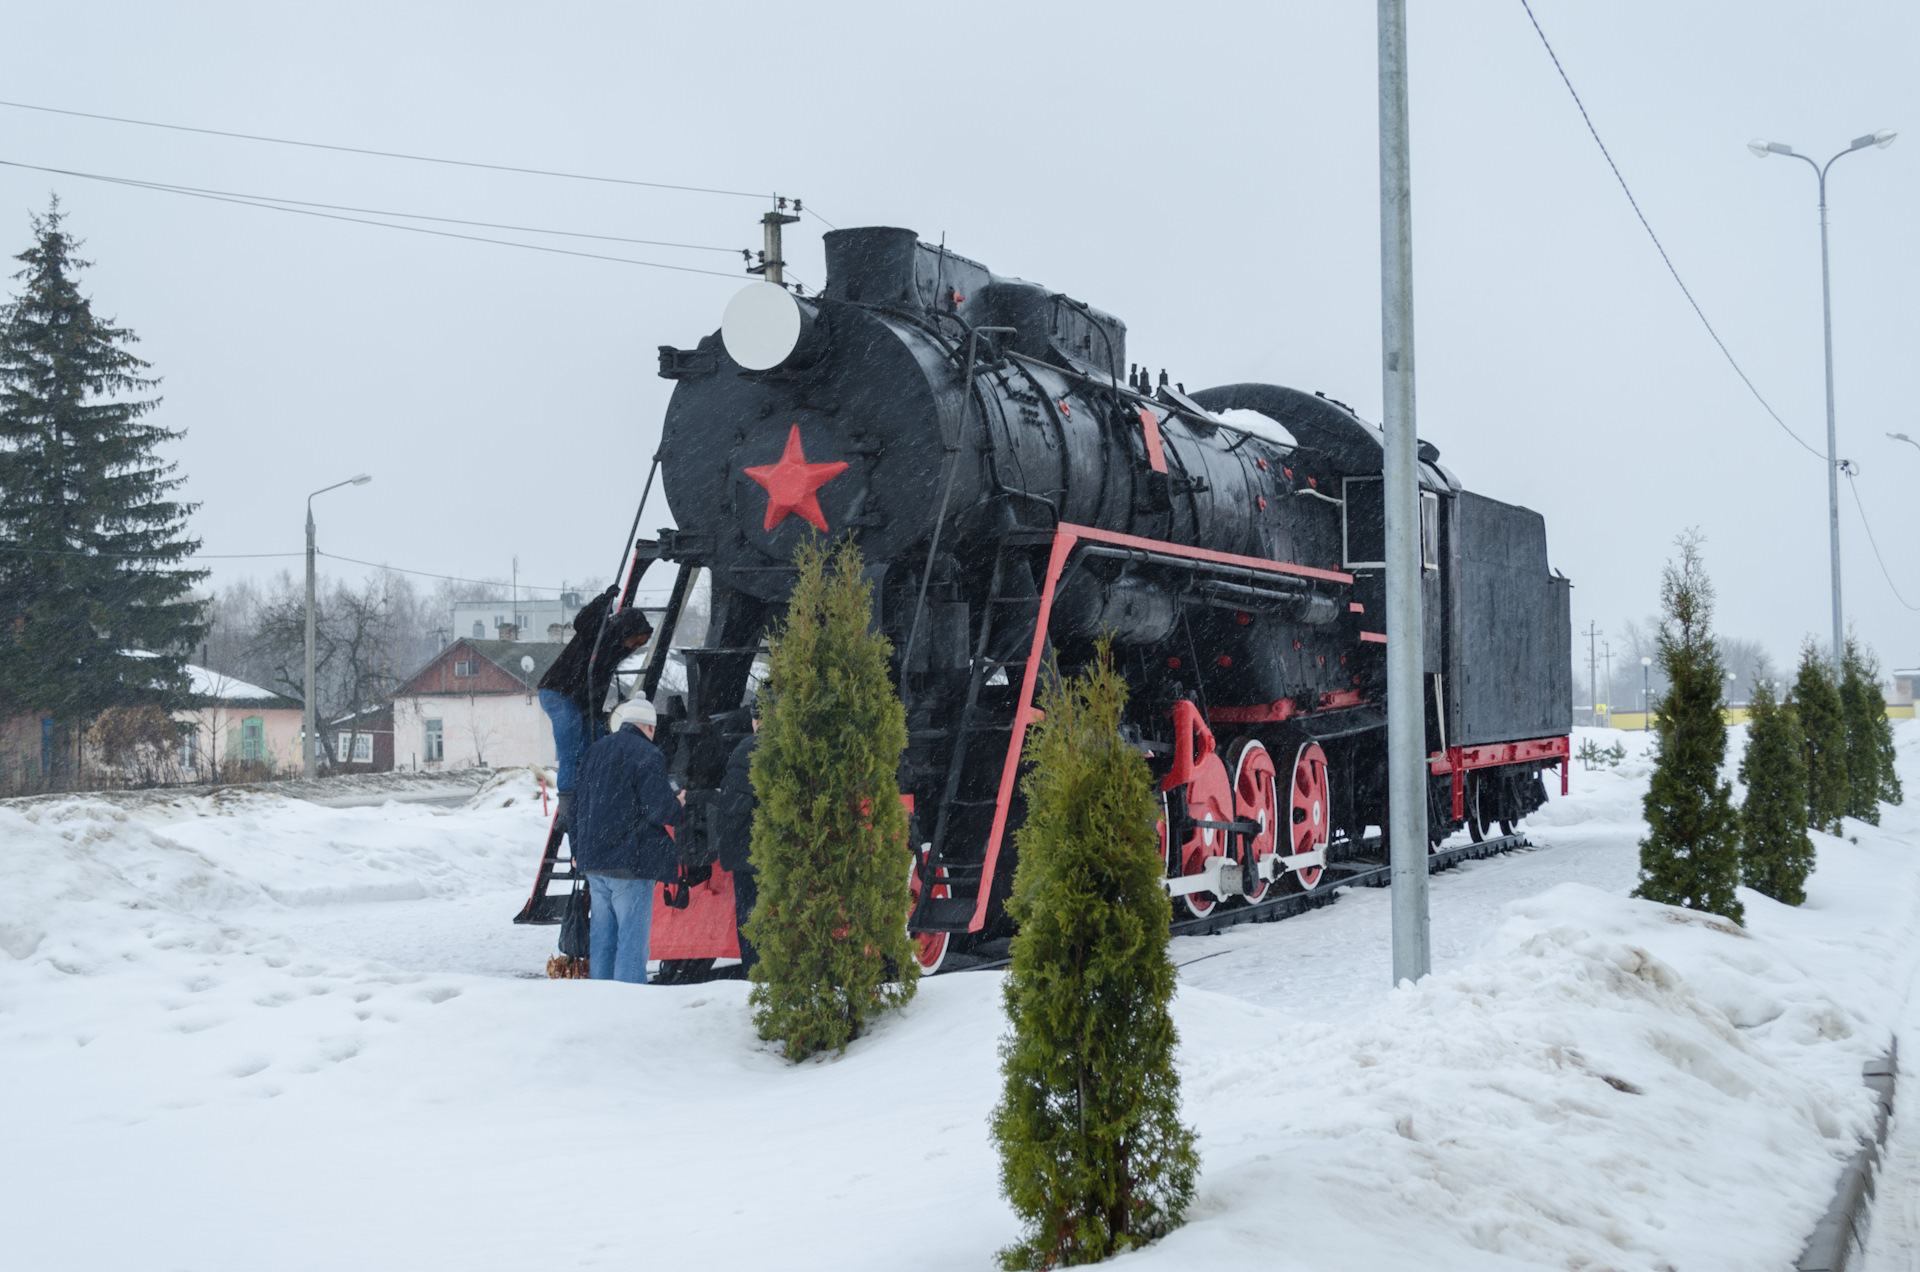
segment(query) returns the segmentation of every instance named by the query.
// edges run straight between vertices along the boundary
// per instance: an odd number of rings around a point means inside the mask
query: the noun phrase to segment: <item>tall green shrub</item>
[[[891,642],[871,627],[871,596],[857,548],[847,539],[833,549],[811,536],[795,552],[798,580],[785,618],[772,637],[761,727],[752,758],[751,779],[756,799],[750,853],[759,875],[759,898],[745,931],[759,951],[750,998],[761,1038],[780,1042],[790,1061],[847,1045],[880,1012],[911,999],[919,971],[905,925],[910,906],[907,819],[898,794],[897,769],[907,738],[903,709],[888,675]]]
[[[1179,1083],[1173,1063],[1176,1035],[1169,1010],[1177,976],[1167,950],[1171,912],[1153,823],[1158,810],[1147,765],[1119,732],[1127,690],[1104,644],[1094,665],[1064,686],[1050,679],[1041,704],[1045,715],[1026,740],[1028,816],[1018,835],[1019,863],[1008,908],[1020,926],[1003,995],[1012,1033],[1001,1044],[1004,1093],[992,1119],[992,1133],[1001,1155],[1001,1187],[1027,1228],[1024,1240],[1000,1253],[1005,1268],[1045,1268],[1093,1262],[1149,1241],[1178,1225],[1192,1196],[1198,1163],[1192,1132],[1178,1121]]]
[[[1739,814],[1741,838],[1741,874],[1746,885],[1784,903],[1797,906],[1805,900],[1804,883],[1814,864],[1814,849],[1806,831],[1806,761],[1798,719],[1792,703],[1776,704],[1769,681],[1758,681],[1749,702],[1750,734],[1738,774],[1749,792]]]
[[[1845,730],[1848,780],[1848,814],[1873,824],[1879,823],[1881,802],[1900,804],[1903,795],[1894,764],[1893,734],[1880,685],[1880,670],[1877,656],[1850,636],[1845,643],[1840,698]]]
[[[1723,708],[1724,673],[1711,632],[1713,590],[1701,560],[1699,533],[1690,531],[1676,540],[1682,554],[1678,563],[1669,562],[1663,573],[1659,656],[1670,687],[1658,708],[1657,764],[1644,805],[1650,833],[1640,844],[1641,871],[1637,895],[1662,903],[1707,911],[1741,922],[1744,913],[1735,893],[1739,869],[1739,838],[1730,785],[1718,776],[1725,754],[1727,730]]]
[[[1852,791],[1848,776],[1846,724],[1840,696],[1830,661],[1810,638],[1802,646],[1800,663],[1792,694],[1801,726],[1808,773],[1808,824],[1814,828],[1837,831],[1838,822],[1847,811]]]

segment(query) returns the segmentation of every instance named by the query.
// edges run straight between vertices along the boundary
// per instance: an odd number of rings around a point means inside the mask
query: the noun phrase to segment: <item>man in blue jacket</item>
[[[578,832],[575,850],[578,867],[587,877],[591,892],[590,977],[645,984],[654,885],[677,874],[679,856],[668,829],[677,823],[685,795],[673,792],[663,755],[652,741],[656,720],[655,709],[645,697],[636,697],[615,710],[608,734],[588,747],[577,785],[572,817]]]

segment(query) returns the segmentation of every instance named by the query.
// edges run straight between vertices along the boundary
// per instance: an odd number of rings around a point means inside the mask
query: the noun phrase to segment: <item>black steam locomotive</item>
[[[961,945],[1002,935],[1022,801],[1016,778],[1038,672],[1050,656],[1071,671],[1108,632],[1132,688],[1128,728],[1160,780],[1169,892],[1189,915],[1320,885],[1332,853],[1384,823],[1385,641],[1415,637],[1424,645],[1431,837],[1518,821],[1546,799],[1542,769],[1565,766],[1571,716],[1569,583],[1549,569],[1540,515],[1464,491],[1428,442],[1420,444],[1425,632],[1384,631],[1382,435],[1339,401],[1281,386],[1247,383],[1191,391],[1129,363],[1124,323],[1084,303],[920,242],[910,229],[866,228],[828,233],[826,289],[803,299],[772,283],[752,284],[731,303],[721,330],[689,349],[661,348],[660,375],[676,381],[657,463],[678,527],[637,545],[625,595],[655,561],[678,567],[644,686],[669,722],[659,735],[693,812],[680,834],[696,834],[747,720],[742,708],[766,632],[791,591],[795,541],[813,531],[856,534],[869,567],[878,624],[891,638],[911,739],[899,773],[918,847],[912,927],[928,971]],[[657,909],[653,952],[669,960],[734,954],[730,879],[718,869],[683,910]],[[663,690],[672,635],[701,570],[711,581],[707,632]]]

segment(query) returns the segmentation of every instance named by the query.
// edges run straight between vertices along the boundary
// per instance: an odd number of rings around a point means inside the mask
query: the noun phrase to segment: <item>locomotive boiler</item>
[[[1425,631],[1385,630],[1382,433],[1338,400],[1261,382],[1192,390],[1129,360],[1124,322],[1084,303],[927,244],[906,228],[861,228],[826,235],[827,285],[814,297],[753,283],[728,306],[721,328],[689,348],[661,348],[659,374],[675,381],[656,464],[677,526],[636,544],[625,599],[651,566],[673,571],[671,598],[641,686],[663,710],[660,739],[689,800],[682,836],[702,836],[733,745],[744,733],[756,659],[794,584],[793,550],[803,534],[855,535],[867,562],[878,627],[890,637],[911,739],[899,773],[916,844],[912,927],[925,969],[936,970],[950,951],[1005,934],[1020,801],[1020,749],[1044,664],[1074,670],[1106,633],[1132,687],[1126,728],[1159,779],[1168,889],[1189,916],[1321,886],[1331,861],[1385,821],[1385,642],[1418,639],[1424,655],[1431,837],[1515,823],[1546,799],[1542,770],[1565,766],[1571,718],[1569,584],[1549,568],[1541,516],[1464,490],[1428,442],[1420,446]],[[730,881],[717,869],[684,909],[659,912],[655,955],[676,960],[734,953]],[[711,587],[704,641],[683,649],[684,680],[665,681],[673,632],[703,571]]]

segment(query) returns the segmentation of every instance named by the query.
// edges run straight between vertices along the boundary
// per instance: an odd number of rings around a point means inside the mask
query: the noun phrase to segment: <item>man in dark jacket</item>
[[[617,593],[617,586],[609,588],[578,611],[574,619],[575,634],[538,683],[539,701],[551,720],[556,749],[556,823],[567,827],[571,795],[576,785],[580,763],[588,747],[601,735],[598,722],[608,685],[620,661],[651,638],[652,630],[641,609],[629,607],[607,616]]]
[[[591,889],[590,977],[645,984],[654,885],[677,874],[679,854],[667,830],[677,824],[685,794],[673,792],[663,755],[652,741],[656,717],[650,701],[635,697],[614,712],[612,731],[589,748],[581,769],[574,810],[575,858]]]
[[[750,766],[759,724],[756,708],[751,724],[752,732],[738,742],[730,756],[715,807],[719,823],[718,864],[732,874],[737,928],[743,928],[757,901],[757,873],[750,859],[752,824],[756,801],[751,785]],[[739,931],[738,940],[742,967],[751,968],[758,960],[758,955],[744,931]]]

